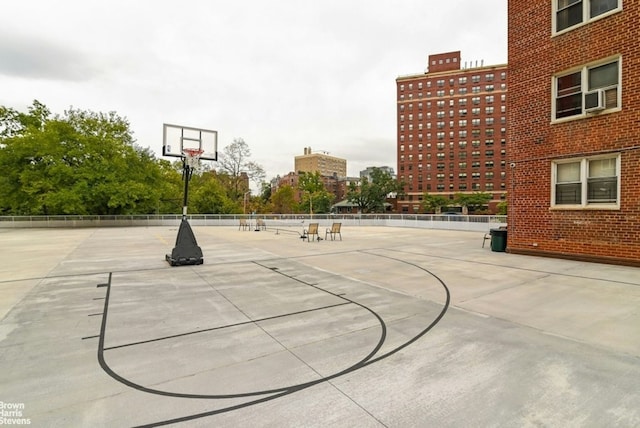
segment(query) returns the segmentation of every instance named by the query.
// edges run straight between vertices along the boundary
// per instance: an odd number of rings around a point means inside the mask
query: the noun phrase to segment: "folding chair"
[[[315,239],[317,239],[317,241],[321,241],[320,240],[318,233],[318,228],[319,224],[317,223],[310,223],[308,229],[304,230],[303,233],[303,238],[306,237],[308,241],[309,242]]]
[[[333,223],[331,227],[332,228],[327,228],[325,232],[325,239],[326,241],[328,234],[331,238],[331,240],[335,240],[336,235],[340,235],[340,240],[342,240],[341,233],[341,223]]]

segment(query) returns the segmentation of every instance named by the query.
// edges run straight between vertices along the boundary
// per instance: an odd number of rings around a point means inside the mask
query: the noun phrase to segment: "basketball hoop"
[[[183,148],[182,152],[185,158],[186,164],[193,169],[196,169],[199,165],[199,161],[200,157],[204,151],[203,149],[191,148]]]

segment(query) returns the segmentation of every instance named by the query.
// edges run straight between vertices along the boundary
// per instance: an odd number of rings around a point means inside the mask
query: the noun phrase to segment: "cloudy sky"
[[[396,165],[395,150],[396,118],[395,111],[396,77],[425,72],[428,54],[461,50],[463,63],[483,60],[485,65],[507,63],[507,0],[274,0],[223,1],[219,0],[123,0],[99,1],[77,0],[23,0],[3,3],[0,19],[0,105],[23,111],[36,99],[58,114],[71,107],[98,112],[114,111],[128,120],[139,145],[150,148],[161,157],[163,122],[218,130],[220,150],[237,138],[243,138],[252,150],[252,159],[265,167],[268,179],[294,169],[294,156],[303,154],[304,146],[347,159],[348,175],[355,176],[367,166]]]

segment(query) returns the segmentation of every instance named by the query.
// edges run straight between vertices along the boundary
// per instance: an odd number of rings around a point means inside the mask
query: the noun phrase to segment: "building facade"
[[[360,179],[365,178],[365,176],[368,180],[372,179],[371,175],[372,173],[375,169],[380,170],[387,173],[391,177],[394,179],[398,178],[397,177],[393,168],[389,166],[381,166],[377,167],[371,166],[372,167],[368,167],[364,170],[361,170],[359,174]]]
[[[497,204],[506,198],[507,186],[506,176],[507,78],[507,65],[478,66],[462,67],[460,51],[429,55],[428,72],[420,74],[398,77],[396,81],[397,89],[397,171],[398,179],[406,183],[404,194],[398,198],[398,212],[411,213],[419,212],[424,193],[438,195],[453,199],[456,193],[486,192],[493,196],[489,208],[493,212]]]
[[[334,175],[321,175],[321,180],[326,190],[334,195],[337,201],[344,199],[348,190],[349,181],[353,181],[353,178],[343,177],[338,177]],[[275,180],[275,186],[272,181],[272,191],[276,191],[280,187],[287,185],[292,187],[295,190],[294,195],[295,202],[301,202],[303,195],[303,191],[300,190],[298,186],[299,185],[300,173],[296,172],[290,172],[282,177],[277,177]]]
[[[509,67],[508,140],[507,145],[510,179],[508,194],[508,250],[515,253],[527,253],[617,263],[640,265],[640,82],[640,39],[635,32],[640,22],[640,2],[624,0],[598,0],[552,1],[508,0],[509,35],[508,59]]]
[[[294,170],[296,173],[303,172],[320,172],[321,175],[326,176],[346,177],[347,173],[347,163],[346,159],[334,157],[322,152],[316,153],[312,153],[311,147],[304,147],[304,154],[300,156],[295,156],[294,161]]]

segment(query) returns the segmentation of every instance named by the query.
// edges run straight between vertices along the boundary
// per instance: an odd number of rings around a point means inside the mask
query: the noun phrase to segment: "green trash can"
[[[491,241],[491,250],[495,252],[505,252],[507,244],[507,229],[490,229]]]

